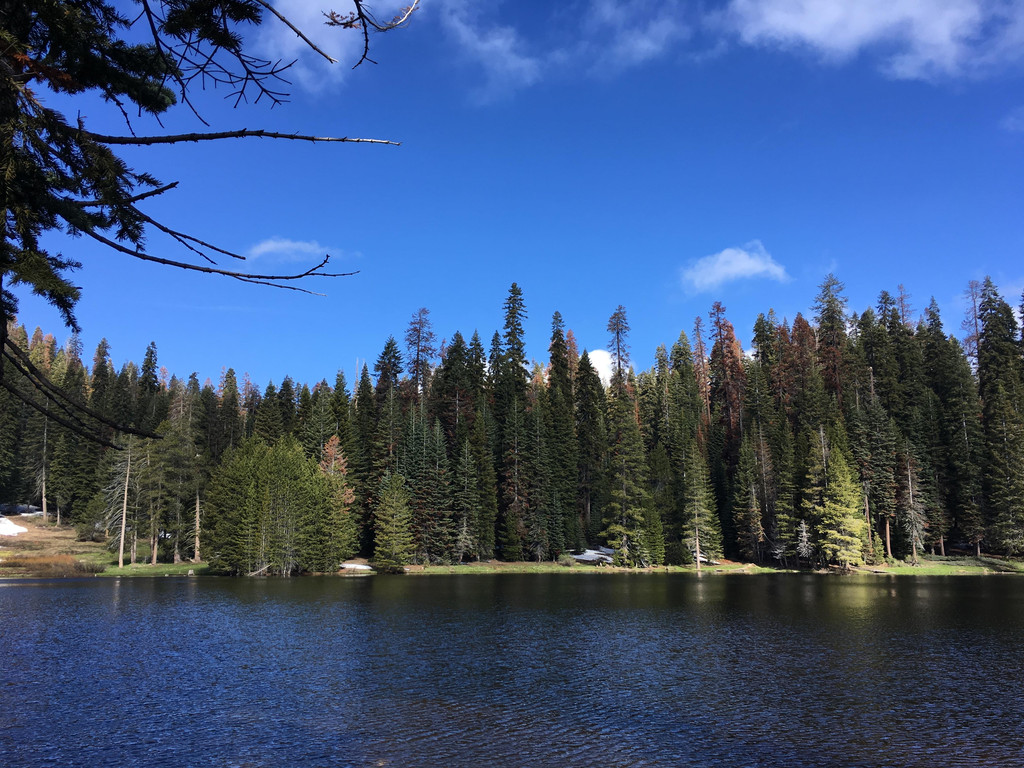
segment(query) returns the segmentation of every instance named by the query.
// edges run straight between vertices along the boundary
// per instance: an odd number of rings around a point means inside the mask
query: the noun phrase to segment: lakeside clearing
[[[150,564],[141,561],[148,551],[138,553],[140,562],[120,568],[116,566],[117,555],[102,542],[78,541],[74,527],[44,523],[40,517],[16,517],[16,522],[28,531],[0,539],[0,578],[57,578],[90,576],[145,577],[204,575],[208,573],[208,564],[187,562]],[[852,572],[873,575],[946,576],[967,575],[1024,574],[1024,562],[991,556],[958,556],[932,557],[923,557],[917,566],[902,562],[856,567]],[[491,560],[457,565],[414,565],[406,568],[409,575],[524,573],[695,573],[695,566],[661,566],[643,569],[575,564],[566,566],[556,562],[507,562]],[[778,573],[808,573],[812,571],[767,567],[724,560],[719,563],[702,566],[702,573],[743,574]],[[837,572],[818,569],[817,573]]]

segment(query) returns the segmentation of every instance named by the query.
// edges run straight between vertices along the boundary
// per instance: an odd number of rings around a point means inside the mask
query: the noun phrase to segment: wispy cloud
[[[745,44],[810,49],[830,61],[843,62],[869,49],[879,50],[883,69],[892,77],[903,79],[932,79],[942,77],[977,76],[1022,59],[1021,44],[1024,40],[1024,2],[1018,0],[807,0],[731,0],[725,14],[725,22]]]
[[[254,51],[260,56],[272,61],[295,62],[285,73],[287,79],[307,91],[315,93],[341,83],[363,51],[363,38],[360,31],[329,27],[325,25],[324,5],[306,0],[275,0],[274,7],[322,50],[338,62],[332,64],[315,52],[289,28],[267,12],[253,39]],[[408,4],[407,0],[378,0],[373,7],[376,17],[382,20],[392,19],[401,8]]]
[[[490,101],[536,83],[540,79],[542,71],[542,60],[528,53],[523,39],[514,28],[481,19],[477,6],[462,0],[443,0],[440,6],[440,18],[443,27],[455,41],[465,56],[482,67],[486,82],[475,94],[480,101]]]
[[[529,37],[511,24],[496,22],[494,6],[458,0],[439,0],[439,21],[466,59],[482,67],[485,82],[474,94],[481,101],[499,100],[556,74],[561,77],[585,74],[604,76],[645,64],[668,54],[691,36],[691,28],[684,20],[684,8],[678,0],[589,0],[581,5],[555,8],[540,26],[554,32],[546,37]]]
[[[727,248],[718,253],[702,257],[683,270],[682,277],[685,286],[695,292],[704,292],[714,290],[727,283],[739,280],[757,278],[773,280],[779,282],[788,282],[790,278],[784,267],[773,259],[760,241],[754,240],[740,248]]]
[[[577,54],[591,70],[598,72],[618,71],[641,65],[662,57],[691,37],[691,26],[684,21],[684,8],[673,0],[654,2],[650,0],[591,0],[585,12],[584,34]]]
[[[412,25],[435,24],[462,61],[479,70],[481,79],[472,96],[479,102],[498,101],[553,77],[609,76],[686,51],[692,60],[720,54],[734,44],[811,52],[824,61],[839,64],[861,56],[872,56],[891,78],[931,80],[986,76],[1024,62],[1024,0],[728,0],[715,11],[677,0],[581,0],[568,4],[550,4],[519,13],[520,4],[481,3],[470,0],[432,0],[413,15]],[[269,17],[253,35],[257,53],[271,59],[298,60],[288,74],[301,88],[316,91],[340,82],[361,52],[362,37],[356,32],[325,27],[320,5],[303,0],[278,0],[275,6],[340,63],[332,66],[316,55],[288,28]],[[380,0],[373,8],[379,18],[393,17],[408,0]]]
[[[1024,133],[1024,105],[1013,110],[1000,121],[1000,127],[1004,130],[1015,133]]]
[[[320,259],[329,253],[336,257],[342,256],[340,249],[333,249],[323,245],[316,241],[301,241],[278,237],[272,237],[259,242],[249,248],[245,255],[252,261],[259,260],[263,261],[282,262],[308,261],[314,259]]]

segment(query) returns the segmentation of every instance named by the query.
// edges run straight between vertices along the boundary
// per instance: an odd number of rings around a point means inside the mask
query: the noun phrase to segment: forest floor
[[[205,563],[151,564],[143,561],[149,552],[139,552],[140,563],[117,568],[117,551],[103,542],[79,541],[73,526],[57,526],[38,517],[15,516],[10,521],[29,530],[16,536],[0,536],[0,578],[22,577],[45,578],[81,577],[93,575],[112,576],[169,576],[202,575],[208,570]],[[639,570],[605,565],[561,564],[554,562],[507,562],[491,560],[457,565],[408,566],[407,573],[424,575],[447,574],[532,573],[694,573],[694,566],[662,566]],[[898,562],[893,564],[865,565],[853,569],[855,573],[883,575],[974,575],[1008,573],[1024,574],[1024,562],[991,556],[952,555],[944,557],[922,557],[920,565]],[[761,567],[753,564],[723,560],[703,566],[701,572],[743,574],[782,572],[778,569]]]
[[[191,570],[198,574],[206,571],[206,565],[189,563],[152,565],[142,562],[119,569],[117,565],[118,553],[103,542],[79,541],[74,527],[45,522],[39,516],[17,516],[9,519],[14,523],[27,528],[26,532],[13,536],[0,536],[0,578],[22,577],[43,578],[59,578],[104,575],[146,576],[185,575]],[[148,555],[148,546],[145,553],[139,555]]]

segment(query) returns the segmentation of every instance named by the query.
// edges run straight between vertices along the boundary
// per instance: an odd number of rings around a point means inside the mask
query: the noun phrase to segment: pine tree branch
[[[58,402],[62,399],[70,407],[111,428],[121,432],[151,439],[160,439],[159,435],[120,424],[86,405],[77,401],[50,381],[48,377],[33,364],[25,351],[21,349],[8,337],[5,342],[2,354],[31,385],[77,421],[78,417]]]
[[[120,451],[122,447],[97,434],[86,431],[84,427],[75,424],[46,409],[31,399],[27,397],[15,387],[5,380],[0,380],[0,386],[17,399],[40,413],[76,434],[106,447]]]
[[[144,192],[119,202],[118,205],[128,205],[136,203],[148,198],[162,194],[177,187],[179,182],[175,181],[155,189]],[[77,200],[71,202],[81,207],[94,207],[111,205],[111,203],[99,200]]]
[[[210,141],[233,138],[265,138],[306,141],[314,143],[322,142],[382,144],[396,146],[400,146],[402,142],[380,139],[349,137],[321,137],[308,135],[273,132],[261,129],[242,129],[233,131],[182,134],[163,136],[146,136],[142,137],[126,136],[112,136],[83,131],[84,135],[96,142],[111,145],[148,145],[171,144],[190,142]]]

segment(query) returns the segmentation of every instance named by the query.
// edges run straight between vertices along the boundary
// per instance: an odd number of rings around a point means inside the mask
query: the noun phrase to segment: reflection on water
[[[147,579],[8,583],[0,592],[0,766],[136,764],[259,766],[825,766],[1011,766],[1024,764],[1024,710],[1019,643],[1024,622],[1024,580],[994,577],[900,579],[785,575],[597,575],[543,575],[320,578],[285,580]]]

